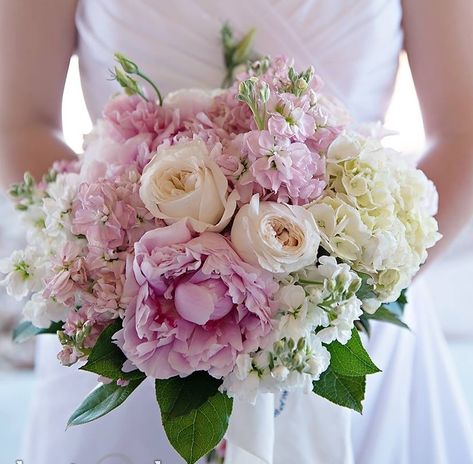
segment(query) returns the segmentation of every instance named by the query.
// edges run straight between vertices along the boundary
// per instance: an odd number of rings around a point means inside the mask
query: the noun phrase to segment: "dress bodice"
[[[80,0],[77,11],[78,49],[83,88],[87,105],[93,119],[97,117],[105,101],[116,88],[116,83],[107,80],[109,71],[113,66],[113,52],[120,51],[134,60],[159,84],[164,93],[181,88],[197,87],[212,88],[218,87],[224,75],[224,70],[219,32],[224,22],[228,20],[237,35],[242,35],[252,27],[256,28],[254,49],[261,54],[274,56],[283,54],[296,60],[298,69],[313,64],[318,74],[325,80],[327,90],[344,102],[356,118],[363,121],[373,121],[382,119],[392,93],[402,41],[400,0],[241,0],[237,2],[225,2],[217,0],[158,2],[150,0]]]

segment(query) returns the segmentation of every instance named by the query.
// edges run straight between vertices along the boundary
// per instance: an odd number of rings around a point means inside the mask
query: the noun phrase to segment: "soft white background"
[[[13,464],[22,457],[18,455],[22,431],[27,417],[30,397],[34,380],[32,373],[27,371],[0,372],[0,434],[2,446],[0,446],[0,463]],[[423,129],[419,110],[406,59],[402,57],[395,94],[387,116],[386,124],[387,128],[397,131],[399,135],[388,137],[386,144],[414,156],[420,152],[424,139]],[[467,306],[460,308],[444,305],[437,308],[447,335],[452,354],[473,413],[473,371],[468,360],[473,359],[473,328],[465,331],[468,320],[472,321],[473,310]],[[77,60],[73,58],[64,97],[63,110],[64,116],[63,120],[65,139],[76,152],[81,150],[82,134],[89,132],[91,128],[91,123],[88,117],[82,97],[79,80]]]

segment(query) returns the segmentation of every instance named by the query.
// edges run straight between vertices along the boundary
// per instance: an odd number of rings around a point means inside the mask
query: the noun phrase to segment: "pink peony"
[[[139,167],[139,160],[143,153],[149,152],[149,147],[153,140],[151,134],[139,134],[125,141],[121,142],[115,140],[109,137],[103,132],[106,130],[98,126],[96,133],[92,132],[87,138],[85,151],[82,157],[82,165],[80,173],[83,179],[91,183],[105,178],[112,179],[135,167]]]
[[[126,96],[128,95],[119,95],[109,100],[103,111],[103,116],[105,120],[109,122],[115,139],[119,141],[123,141],[131,138],[139,134],[155,134],[158,121],[163,118],[165,110],[153,101],[146,101],[138,95]]]
[[[125,294],[128,304],[125,314],[124,327],[117,336],[119,344],[128,358],[142,371],[153,378],[167,378],[178,375],[185,376],[199,370],[209,371],[212,376],[219,377],[228,374],[233,368],[238,353],[255,350],[271,329],[271,298],[277,289],[271,275],[243,262],[222,235],[207,232],[193,239],[185,222],[181,221],[173,225],[148,232],[135,246],[135,258],[128,263]]]

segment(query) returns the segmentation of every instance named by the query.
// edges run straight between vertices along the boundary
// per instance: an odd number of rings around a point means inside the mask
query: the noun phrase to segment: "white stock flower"
[[[240,355],[237,359],[235,370],[224,378],[222,388],[230,397],[234,397],[254,403],[259,393],[274,393],[284,390],[291,391],[298,390],[307,393],[312,392],[313,384],[328,367],[330,363],[330,353],[322,344],[320,338],[314,334],[310,334],[296,342],[292,339],[284,338],[267,347],[251,355]]]
[[[298,273],[299,285],[303,286],[308,301],[309,313],[316,315],[318,319],[312,316],[314,327],[324,327],[316,333],[325,344],[336,340],[344,344],[350,339],[354,324],[362,314],[361,306],[362,302],[355,296],[361,284],[361,279],[344,263],[338,263],[334,257],[328,256],[321,256],[317,266],[309,266]]]
[[[59,174],[54,182],[48,185],[47,191],[48,195],[43,201],[43,210],[45,214],[45,228],[44,232],[51,238],[58,239],[63,242],[74,237],[70,234],[71,224],[71,220],[72,204],[77,194],[80,181],[80,175],[73,173]]]
[[[233,246],[244,260],[251,264],[257,265],[273,273],[287,273],[295,271],[315,261],[320,239],[315,222],[310,213],[300,206],[293,206],[271,202],[260,202],[258,195],[254,195],[249,204],[243,206],[235,217],[231,233],[231,238]]]
[[[141,180],[140,196],[147,209],[156,217],[164,220],[168,225],[186,217],[193,229],[197,232],[202,232],[206,230],[218,232],[223,230],[230,221],[236,208],[237,193],[235,191],[228,195],[228,182],[221,170],[211,158],[207,147],[203,141],[183,141],[171,146],[164,146],[158,149],[157,153],[145,168]]]
[[[0,260],[0,274],[4,274],[4,278],[0,281],[0,285],[4,286],[8,294],[19,300],[25,298],[30,292],[39,290],[41,286],[41,262],[40,257],[38,257],[34,248],[29,247],[24,250],[14,251],[10,257]]]
[[[64,321],[69,310],[63,305],[57,303],[52,300],[45,299],[40,293],[35,293],[26,304],[23,310],[23,315],[35,326],[41,328],[48,328],[52,322]]]

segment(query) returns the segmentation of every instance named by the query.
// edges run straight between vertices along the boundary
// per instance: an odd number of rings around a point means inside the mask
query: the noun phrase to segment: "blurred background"
[[[11,331],[21,317],[21,306],[0,292],[0,435],[1,439],[0,454],[0,464],[15,464],[18,459],[23,431],[27,420],[31,394],[35,381],[33,372],[34,362],[34,344],[13,345],[11,341]],[[426,277],[429,286],[434,289],[436,306],[431,310],[437,312],[444,332],[470,408],[473,414],[473,370],[469,360],[473,359],[473,306],[470,288],[458,288],[457,294],[466,296],[465,300],[459,303],[460,298],[453,298],[445,292],[439,292],[443,282],[449,281],[451,289],[458,275],[473,275],[473,238],[470,237],[471,249],[454,250],[444,259],[450,262],[440,270],[438,264],[431,269]],[[400,67],[394,96],[387,116],[386,127],[398,133],[385,139],[385,144],[414,156],[418,156],[424,143],[424,133],[419,109],[406,57],[402,56],[400,62]],[[81,151],[83,134],[89,132],[92,126],[85,107],[80,86],[77,60],[73,58],[71,62],[63,103],[63,124],[66,141],[77,152]],[[4,232],[4,227],[0,227],[0,257],[6,256],[20,239],[19,226],[12,223],[10,212],[2,212],[2,221],[8,220],[11,226],[8,232]],[[473,237],[473,230],[464,231]],[[469,255],[470,259],[465,259],[465,255]],[[455,261],[461,255],[463,259]],[[464,283],[468,279],[461,279]]]

